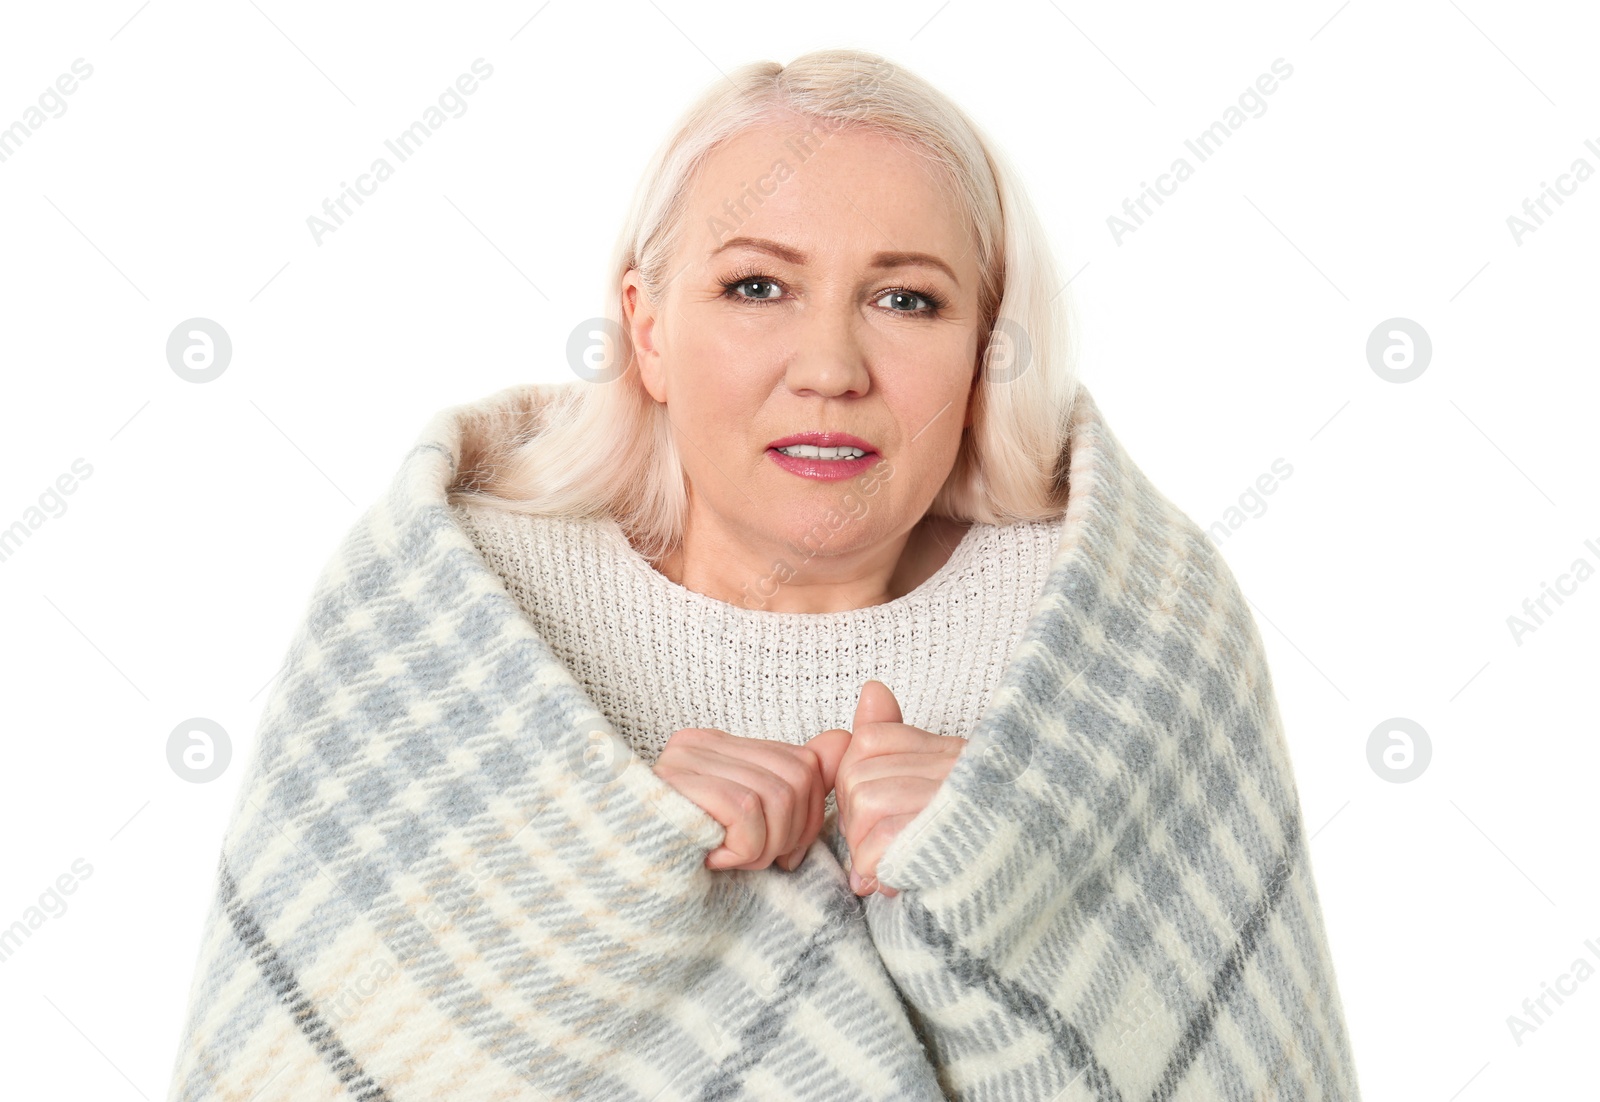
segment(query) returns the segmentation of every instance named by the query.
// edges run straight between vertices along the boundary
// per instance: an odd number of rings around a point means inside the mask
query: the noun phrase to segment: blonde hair
[[[795,114],[828,130],[862,126],[898,139],[933,163],[974,236],[981,279],[980,378],[972,397],[972,424],[965,430],[952,470],[927,512],[964,521],[1004,524],[1057,517],[1065,507],[1065,447],[1068,418],[1079,387],[1064,314],[1070,309],[1037,216],[1009,165],[962,110],[927,82],[874,54],[852,49],[827,49],[804,54],[786,66],[769,61],[747,64],[717,81],[682,115],[641,178],[608,275],[607,315],[578,328],[604,327],[614,343],[614,365],[595,381],[549,388],[536,426],[486,442],[450,490],[450,500],[488,502],[527,513],[615,518],[642,555],[655,562],[679,544],[688,510],[687,482],[665,412],[641,385],[622,308],[622,277],[637,268],[647,297],[658,304],[673,274],[668,268],[688,228],[685,207],[698,170],[718,144],[747,129]]]

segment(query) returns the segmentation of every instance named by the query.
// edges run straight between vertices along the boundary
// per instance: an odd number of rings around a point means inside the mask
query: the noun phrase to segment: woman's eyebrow
[[[872,256],[868,266],[875,269],[886,269],[905,266],[926,266],[941,270],[959,287],[960,281],[950,266],[938,257],[928,253],[913,251],[880,251]],[[728,240],[708,254],[708,259],[730,248],[745,248],[767,253],[791,264],[803,267],[807,261],[805,254],[782,244],[767,239],[742,236],[736,236]]]

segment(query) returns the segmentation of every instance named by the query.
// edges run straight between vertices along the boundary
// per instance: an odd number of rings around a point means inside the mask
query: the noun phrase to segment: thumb
[[[887,685],[878,680],[869,680],[863,684],[853,722],[853,728],[858,729],[864,724],[882,722],[898,723],[903,722],[901,710],[894,695]]]
[[[806,746],[815,752],[819,758],[822,775],[824,792],[831,792],[834,787],[838,770],[852,740],[851,731],[836,728],[825,731],[807,741]]]

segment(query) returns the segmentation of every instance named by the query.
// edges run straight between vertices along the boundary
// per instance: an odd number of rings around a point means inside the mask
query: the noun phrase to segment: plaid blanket
[[[528,430],[555,388],[528,384],[437,413],[403,461],[386,495],[361,516],[320,575],[261,718],[224,839],[170,1092],[171,1100],[499,1100],[928,1099],[1141,1102],[1358,1099],[1358,1088],[1284,738],[1260,638],[1231,573],[1203,533],[1136,468],[1081,389],[1069,441],[1069,520],[1050,578],[993,699],[944,784],[883,855],[879,878],[899,895],[854,896],[834,813],[799,870],[709,871],[702,864],[725,830],[634,755],[558,661],[446,509],[446,494],[492,434]]]

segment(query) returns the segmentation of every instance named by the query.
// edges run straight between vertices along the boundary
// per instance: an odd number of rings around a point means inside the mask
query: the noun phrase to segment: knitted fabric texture
[[[859,898],[849,891],[835,816],[797,870],[706,870],[725,828],[657,776],[608,724],[453,518],[446,496],[484,437],[532,424],[554,388],[523,385],[438,413],[403,461],[388,493],[358,520],[319,577],[249,751],[221,853],[169,1097],[173,1100],[475,1100],[901,1099],[1192,1102],[1360,1097],[1286,747],[1259,634],[1230,571],[1196,525],[1152,487],[1111,433],[1085,388],[1074,405],[1068,449],[1070,487],[1061,544],[1026,629],[949,777],[882,855],[878,878],[900,894]]]
[[[636,753],[653,765],[674,730],[702,726],[746,737],[801,743],[828,729],[850,727],[863,683],[875,677],[894,692],[905,722],[936,734],[966,738],[975,725],[1031,615],[1062,537],[1062,519],[1010,525],[974,524],[938,571],[915,589],[884,604],[833,613],[791,614],[738,606],[693,591],[666,579],[632,548],[617,522],[533,516],[470,502],[452,507],[456,518],[563,665]],[[799,562],[809,547],[788,556]]]

